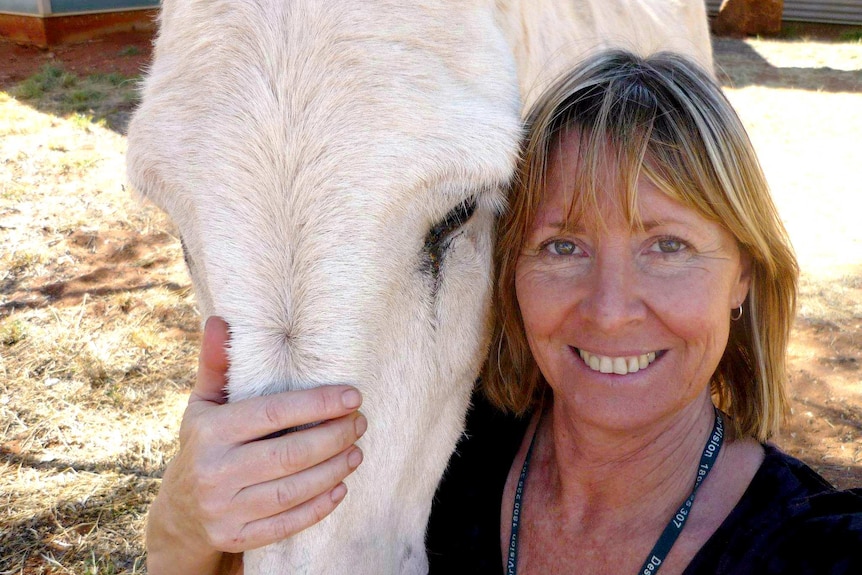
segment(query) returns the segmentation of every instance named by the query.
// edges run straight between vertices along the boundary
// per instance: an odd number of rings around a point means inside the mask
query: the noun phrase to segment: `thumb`
[[[227,402],[225,387],[227,383],[227,370],[229,365],[226,348],[229,339],[228,326],[226,322],[218,316],[212,316],[207,319],[204,329],[196,382],[188,402],[207,401],[221,404]]]

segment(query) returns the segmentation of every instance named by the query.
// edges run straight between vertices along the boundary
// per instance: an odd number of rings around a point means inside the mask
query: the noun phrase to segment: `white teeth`
[[[634,373],[644,369],[656,359],[656,352],[651,352],[637,356],[617,357],[611,357],[592,354],[579,348],[579,355],[583,360],[592,370],[604,373],[612,373],[622,375]]]
[[[605,356],[599,356],[600,365],[600,369],[601,373],[609,373],[613,372],[613,359],[609,357]]]

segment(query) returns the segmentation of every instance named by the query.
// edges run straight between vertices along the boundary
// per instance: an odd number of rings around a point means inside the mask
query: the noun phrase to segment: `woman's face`
[[[628,429],[669,417],[708,392],[708,383],[727,345],[731,310],[743,302],[749,286],[749,266],[732,235],[720,225],[664,195],[644,179],[638,183],[638,210],[644,226],[633,228],[619,211],[618,193],[610,174],[598,189],[607,191],[608,197],[600,199],[600,220],[596,214],[572,214],[574,222],[565,225],[572,195],[571,168],[577,149],[577,134],[569,134],[550,155],[546,191],[516,267],[516,293],[532,354],[554,393],[554,399],[582,417],[616,429]]]

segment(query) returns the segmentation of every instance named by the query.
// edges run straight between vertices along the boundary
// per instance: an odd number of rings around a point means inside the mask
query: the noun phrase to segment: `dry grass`
[[[43,113],[0,92],[0,222],[0,518],[0,573],[141,573],[143,569],[142,530],[147,506],[156,493],[163,464],[171,455],[196,356],[198,321],[180,250],[166,219],[153,208],[133,202],[123,184],[125,139],[85,112]],[[30,99],[38,107],[48,107],[43,100]]]
[[[173,453],[179,420],[192,378],[199,339],[199,321],[180,249],[168,221],[153,207],[133,202],[124,186],[124,137],[108,128],[120,125],[131,101],[130,84],[120,77],[78,78],[51,67],[0,96],[0,334],[0,575],[144,573],[143,525],[147,507],[157,491],[164,463]],[[845,91],[791,85],[812,80],[805,70],[850,69],[849,82],[862,81],[862,46],[857,42],[841,46],[749,41],[742,52],[723,54],[731,97],[749,127],[804,265],[801,318],[810,340],[798,339],[792,351],[801,366],[795,377],[806,384],[797,407],[807,419],[791,429],[787,446],[846,475],[846,480],[861,484],[859,371],[852,370],[862,331],[862,233],[860,227],[858,134],[862,132],[862,89]],[[791,74],[772,86],[747,67],[753,57],[768,60],[777,72]],[[822,421],[816,398],[843,415],[825,427],[808,427]]]

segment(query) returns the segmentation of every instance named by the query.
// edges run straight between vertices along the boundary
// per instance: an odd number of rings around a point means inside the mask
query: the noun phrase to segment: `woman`
[[[497,259],[497,331],[484,378],[484,393],[496,407],[513,414],[531,414],[525,433],[490,407],[478,404],[467,427],[470,440],[458,448],[432,514],[429,538],[433,570],[446,573],[460,568],[449,548],[478,561],[468,572],[500,573],[501,564],[522,573],[604,573],[862,573],[862,499],[858,492],[837,493],[807,466],[764,443],[777,430],[785,408],[785,354],[795,307],[797,264],[743,126],[717,86],[694,66],[669,54],[643,59],[618,52],[595,57],[550,89],[533,111],[518,184],[500,226]],[[510,536],[515,524],[521,525],[516,540]],[[520,490],[517,518],[512,510]]]
[[[498,238],[497,305],[499,316],[494,347],[462,442],[439,489],[428,530],[431,573],[758,573],[862,573],[862,493],[836,491],[806,466],[765,442],[777,429],[785,408],[785,353],[795,306],[797,265],[743,127],[716,85],[693,65],[670,54],[643,59],[624,53],[606,53],[591,59],[548,91],[531,114],[518,185],[514,187]],[[223,324],[212,321],[207,330],[198,385],[183,424],[180,454],[166,472],[162,489],[152,509],[148,536],[150,571],[162,573],[186,560],[186,572],[237,571],[239,562],[223,552],[260,546],[308,526],[333,509],[345,492],[340,482],[362,459],[353,443],[364,429],[358,397],[346,387],[332,387],[221,407],[218,391],[224,382]],[[242,429],[243,418],[266,402],[277,402],[277,423],[283,428],[328,418],[329,423],[296,434],[305,446],[280,481],[292,495],[278,510],[262,504],[263,495],[238,505],[238,486],[258,483],[241,464],[254,433]],[[215,441],[213,428],[234,430],[233,444]]]

